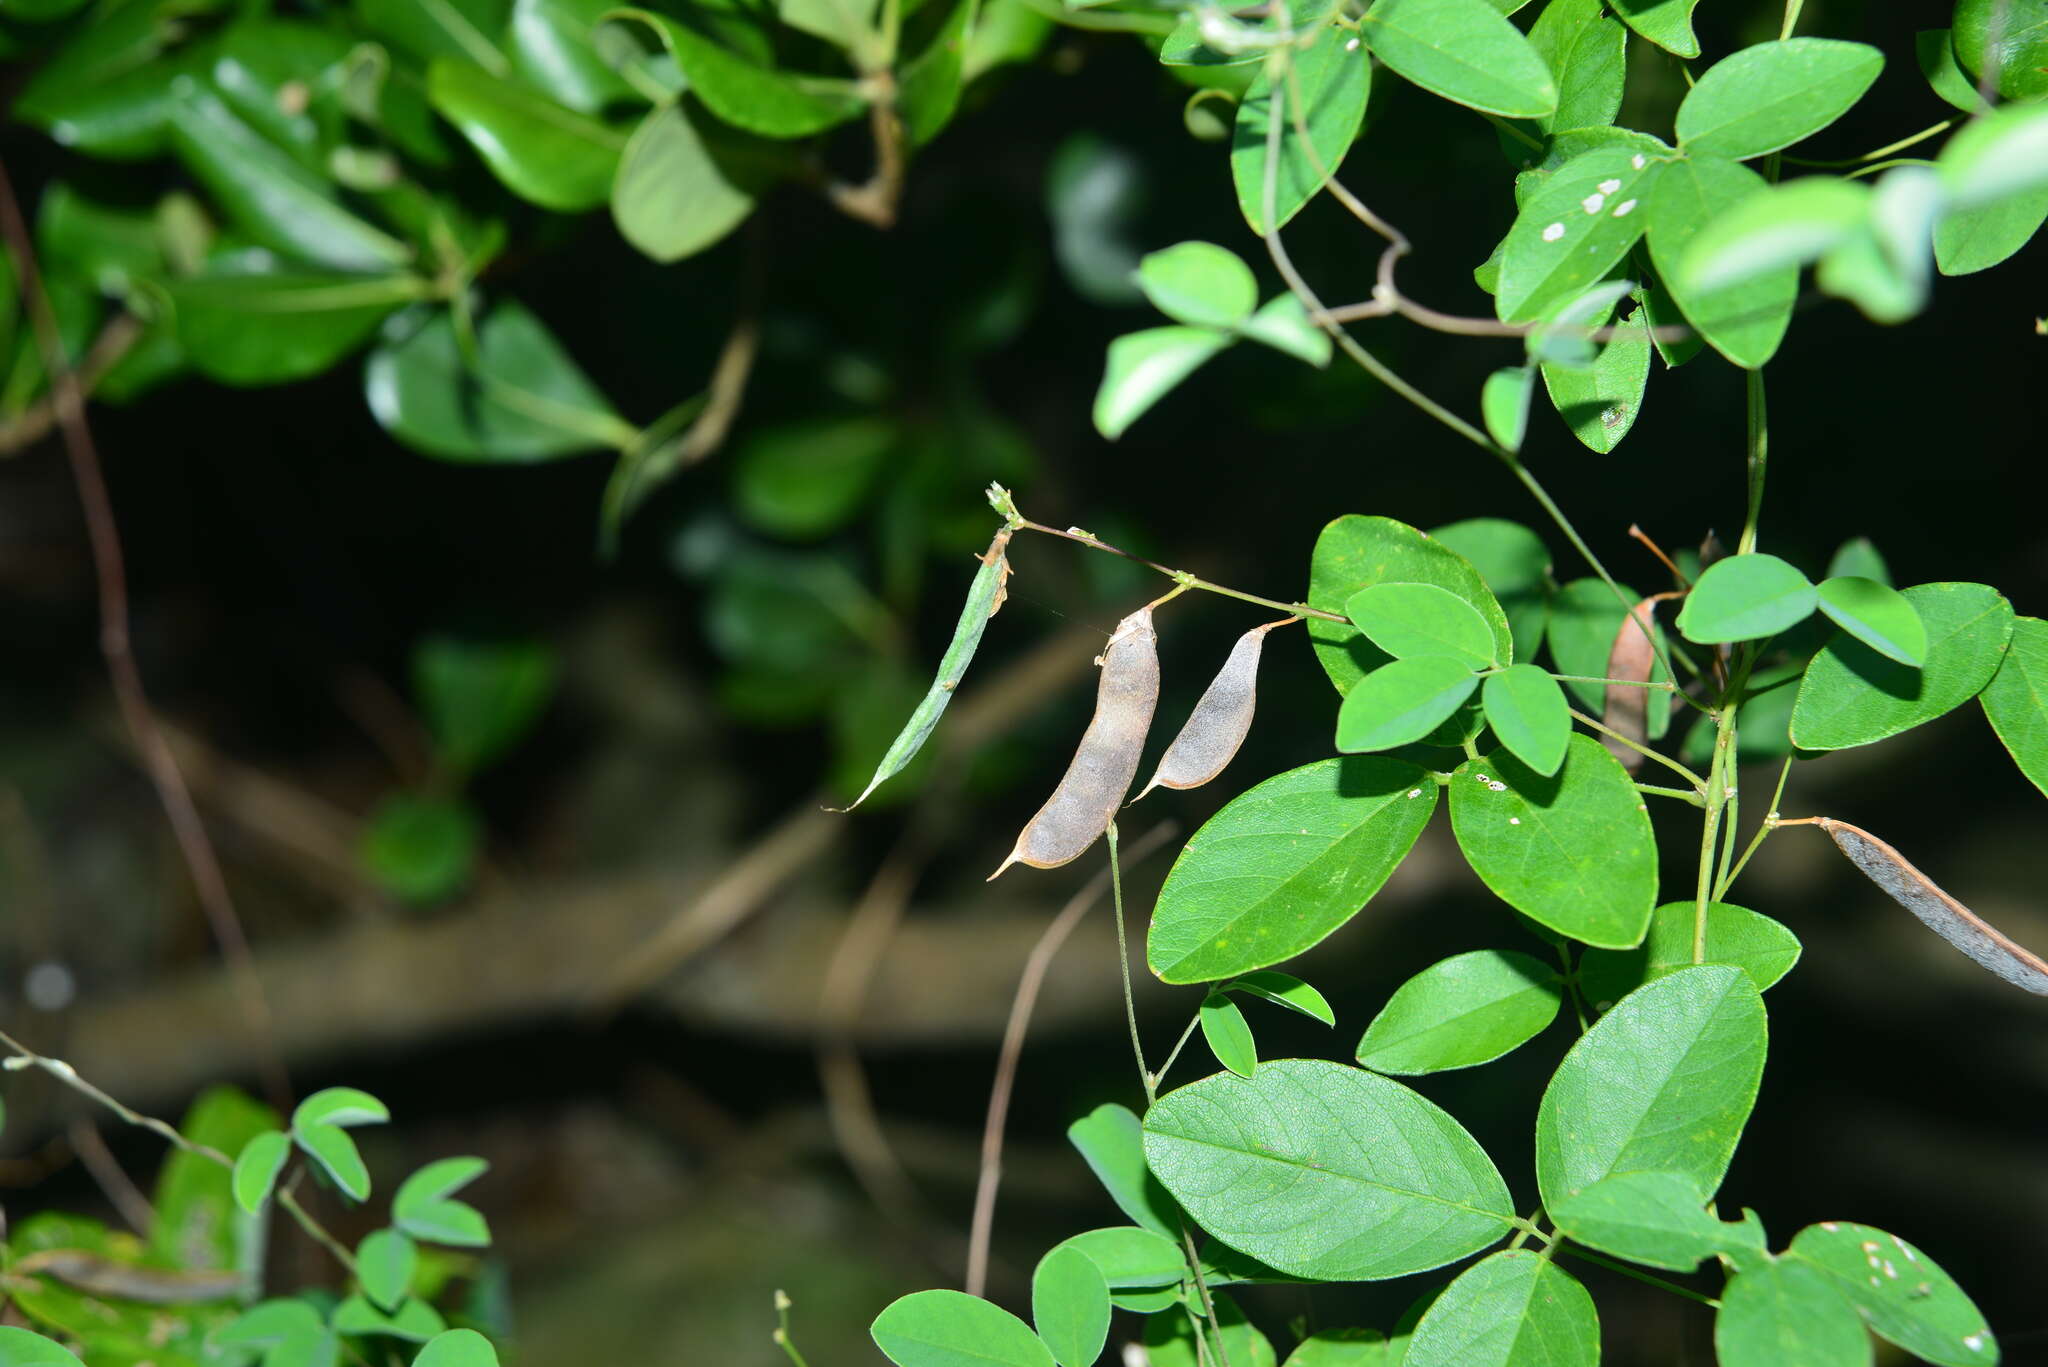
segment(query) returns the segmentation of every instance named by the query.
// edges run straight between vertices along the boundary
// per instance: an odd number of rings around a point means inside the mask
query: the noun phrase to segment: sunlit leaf
[[[1357,1048],[1358,1063],[1379,1073],[1420,1074],[1479,1065],[1503,1056],[1535,1036],[1555,1018],[1563,996],[1559,974],[1527,956],[1509,951],[1479,950],[1442,960],[1404,982],[1368,1027]]]

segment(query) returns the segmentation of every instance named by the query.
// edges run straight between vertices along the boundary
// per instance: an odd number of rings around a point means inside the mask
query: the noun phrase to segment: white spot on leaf
[[[1618,179],[1610,179],[1599,183],[1597,188],[1604,195],[1611,195],[1621,188],[1622,182]]]
[[[1601,210],[1605,203],[1605,195],[1597,192],[1589,195],[1580,202],[1585,213],[1592,215],[1598,214]]]
[[[1616,206],[1613,212],[1613,217],[1620,218],[1629,214],[1638,203],[1637,199],[1631,198]]]
[[[1543,230],[1542,237],[1545,242],[1554,242],[1563,236],[1565,231],[1564,225],[1560,222],[1550,224]]]

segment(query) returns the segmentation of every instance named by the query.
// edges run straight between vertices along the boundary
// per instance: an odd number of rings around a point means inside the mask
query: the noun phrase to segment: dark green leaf
[[[531,639],[436,636],[425,637],[415,648],[412,664],[415,693],[441,761],[466,772],[491,762],[517,744],[543,712],[552,693],[555,676],[555,654],[545,643]]]
[[[1811,615],[1817,606],[1816,588],[1798,569],[1777,557],[1759,552],[1725,558],[1706,568],[1687,596],[1675,624],[1687,639],[1702,643],[1723,643],[1765,638],[1788,629]]]
[[[1628,1171],[1602,1178],[1547,1211],[1561,1232],[1579,1243],[1632,1261],[1676,1271],[1692,1272],[1704,1258],[1724,1253],[1736,1256],[1765,1251],[1764,1231],[1752,1211],[1742,1223],[1724,1223],[1704,1208],[1704,1198],[1691,1178],[1665,1171]]]
[[[1528,40],[1548,66],[1559,92],[1556,112],[1537,118],[1535,127],[1543,133],[1611,124],[1619,110],[1626,77],[1625,58],[1627,31],[1619,22],[1605,15],[1599,0],[1550,0],[1529,31]]]
[[[2019,617],[2014,622],[2008,650],[1991,682],[1982,691],[1979,698],[1987,719],[2023,774],[2044,793],[2048,795],[2048,622],[2032,617]]]
[[[1700,56],[1700,46],[1691,26],[1691,17],[1698,0],[1615,0],[1616,12],[1627,25],[1649,41],[1682,58],[1691,59]]]
[[[140,0],[103,11],[67,41],[21,90],[12,107],[16,117],[47,132],[56,142],[95,156],[126,160],[150,157],[162,151],[173,87],[196,64],[175,47],[191,31],[184,14],[215,7],[207,3],[183,4],[176,0]]]
[[[1542,777],[1503,751],[1465,762],[1454,772],[1450,786],[1452,827],[1461,850],[1486,885],[1512,907],[1553,930],[1594,946],[1625,949],[1642,941],[1655,900],[1657,876],[1656,852],[1647,810],[1626,770],[1598,741],[1573,734],[1565,763],[1556,777]]]
[[[1061,1367],[1093,1367],[1106,1343],[1111,1313],[1110,1291],[1102,1272],[1083,1251],[1064,1245],[1047,1254],[1036,1267],[1032,1283],[1032,1319],[1038,1334]]]
[[[1174,1307],[1148,1317],[1142,1335],[1146,1367],[1216,1367],[1216,1352],[1205,1342],[1202,1347],[1196,1347],[1194,1326],[1184,1308]],[[1268,1339],[1248,1321],[1244,1313],[1229,1296],[1218,1293],[1213,1296],[1223,1352],[1232,1367],[1274,1367],[1276,1356]]]
[[[773,164],[737,139],[739,135],[720,132],[685,100],[649,113],[626,146],[610,190],[613,216],[622,235],[645,255],[666,264],[700,252],[722,240],[744,221],[773,178]]]
[[[1556,1017],[1563,990],[1557,973],[1523,954],[1481,949],[1440,961],[1403,983],[1371,1023],[1356,1049],[1359,1064],[1381,1073],[1422,1074],[1479,1065],[1501,1057],[1537,1035]]]
[[[1204,1039],[1220,1063],[1232,1072],[1244,1077],[1254,1077],[1259,1063],[1254,1037],[1239,1007],[1221,991],[1210,991],[1199,1009],[1199,1019]]]
[[[370,276],[305,272],[211,274],[171,282],[167,285],[178,339],[194,364],[212,378],[233,385],[270,385],[322,373],[368,341],[381,321],[402,304],[427,297],[430,283],[409,275]]]
[[[104,295],[126,295],[137,281],[162,276],[166,264],[157,213],[101,201],[60,180],[44,186],[36,211],[35,244],[43,271],[62,269],[82,276]],[[0,298],[0,313],[7,311],[8,303]],[[0,354],[4,354],[4,340],[0,340]]]
[[[1520,664],[1486,678],[1481,695],[1487,721],[1505,748],[1527,767],[1543,777],[1554,776],[1565,761],[1571,732],[1570,708],[1562,689],[1548,673],[1535,665]]]
[[[1913,607],[1901,594],[1874,580],[1851,575],[1828,578],[1817,587],[1818,604],[1822,612],[1842,629],[1877,652],[1906,665],[1917,667],[1924,663],[1927,648],[1926,631]]]
[[[1362,126],[1370,84],[1371,62],[1344,30],[1323,26],[1309,49],[1294,52],[1290,77],[1279,81],[1280,159],[1274,170],[1274,227],[1287,224],[1339,168]],[[1240,209],[1254,232],[1265,232],[1265,184],[1276,88],[1271,66],[1262,70],[1239,103],[1232,136],[1231,167]],[[1304,122],[1309,135],[1305,146],[1299,132]]]
[[[1194,1219],[1216,1237],[1285,1273],[1327,1280],[1375,1280],[1427,1270],[1483,1249],[1505,1233],[1514,1208],[1504,1183],[1483,1150],[1451,1117],[1407,1087],[1374,1074],[1322,1060],[1284,1059],[1265,1063],[1252,1080],[1221,1073],[1161,1097],[1146,1118],[1146,1152],[1152,1168]]]
[[[1765,1058],[1766,1022],[1760,994],[1747,975],[1731,965],[1691,966],[1636,990],[1598,1020],[1565,1057],[1547,1087],[1538,1113],[1536,1161],[1539,1189],[1548,1209],[1614,1173],[1642,1170],[1671,1172],[1691,1182],[1705,1197],[1718,1187],[1755,1100]]]
[[[1551,556],[1542,539],[1523,525],[1497,518],[1474,518],[1431,529],[1428,535],[1472,563],[1499,604],[1510,624],[1514,658],[1533,661],[1540,648],[1549,611]]]
[[[458,60],[439,57],[429,66],[427,88],[433,107],[456,126],[507,189],[542,207],[565,212],[581,211],[603,203],[610,193],[615,169],[624,177],[620,158],[628,143],[620,132],[595,119],[562,106],[531,89]]]
[[[1667,165],[1647,199],[1645,231],[1652,260],[1674,302],[1701,336],[1732,362],[1749,369],[1761,366],[1775,354],[1789,324],[1798,289],[1797,263],[1759,274],[1717,290],[1697,291],[1683,282],[1681,266],[1687,246],[1702,226],[1766,186],[1763,176],[1738,162],[1714,157],[1690,156]]]
[[[1870,1340],[1851,1304],[1823,1273],[1801,1261],[1780,1260],[1757,1265],[1737,1275],[1724,1291],[1715,1323],[1715,1351],[1720,1367],[1866,1367],[1873,1361]]]
[[[514,69],[527,83],[561,105],[584,114],[599,115],[607,105],[632,97],[633,90],[599,51],[594,35],[600,20],[617,10],[611,0],[513,0],[511,16],[504,33]]]
[[[1421,655],[1389,662],[1365,677],[1346,695],[1338,715],[1335,746],[1346,754],[1384,750],[1421,741],[1455,713],[1478,686],[1479,678],[1468,661],[1445,655]]]
[[[387,1311],[395,1312],[407,1297],[418,1261],[417,1248],[410,1238],[395,1229],[385,1228],[373,1232],[362,1240],[356,1251],[357,1277],[370,1300]]]
[[[1176,861],[1160,893],[1146,945],[1151,971],[1170,984],[1215,981],[1282,961],[1319,942],[1363,907],[1408,853],[1436,805],[1436,784],[1423,770],[1407,763],[1376,757],[1324,760],[1271,778],[1227,804],[1194,835]]]
[[[291,1150],[291,1139],[281,1131],[271,1130],[252,1137],[238,1153],[232,1175],[235,1201],[248,1214],[257,1214],[270,1196],[278,1176]]]
[[[1974,81],[1991,68],[1996,92],[2008,99],[2018,101],[2035,100],[2048,95],[2048,4],[2041,0],[1958,0],[1954,13],[1952,41],[1956,55]]]
[[[1915,36],[1915,52],[1922,72],[1933,91],[1945,101],[1967,114],[1978,114],[1988,108],[1972,80],[1959,66],[1952,44],[1950,28],[1919,31]]]
[[[1496,304],[1499,317],[1506,322],[1535,322],[1603,279],[1641,235],[1647,215],[1641,212],[1642,202],[1652,191],[1666,164],[1622,145],[1593,148],[1553,171],[1522,207],[1502,247]]]
[[[84,1367],[79,1358],[48,1338],[25,1329],[8,1326],[0,1328],[0,1362],[9,1367]]]
[[[365,825],[360,850],[363,867],[378,886],[393,897],[425,905],[448,898],[469,884],[482,840],[482,827],[474,810],[463,800],[403,792],[390,795],[376,805]]]
[[[365,367],[365,394],[372,413],[395,438],[426,454],[457,461],[528,462],[552,459],[624,442],[634,435],[543,323],[513,299],[499,300],[477,324],[477,370],[467,366],[450,314],[441,310],[394,317]]]
[[[367,0],[356,0],[355,13],[367,29],[423,64],[441,57],[469,62],[496,76],[510,76],[511,67],[495,38],[506,29],[511,0]]]
[[[1482,388],[1481,410],[1489,435],[1510,453],[1519,451],[1526,434],[1533,387],[1533,375],[1529,366],[1515,366],[1498,369],[1489,375]]]
[[[1646,387],[1651,350],[1649,329],[1644,311],[1639,308],[1618,324],[1591,367],[1580,370],[1553,364],[1542,365],[1543,378],[1554,407],[1580,441],[1591,450],[1607,454],[1627,435],[1638,415]]]
[[[1596,1010],[1605,1011],[1636,988],[1692,965],[1697,906],[1695,901],[1667,902],[1655,908],[1644,944],[1630,950],[1589,950],[1580,959],[1580,982],[1585,997]],[[1801,944],[1788,928],[1769,918],[1735,905],[1709,901],[1703,963],[1734,965],[1747,973],[1759,991],[1769,988],[1790,971],[1800,956]]]
[[[907,137],[913,147],[927,143],[946,127],[957,111],[964,85],[969,26],[978,8],[978,0],[955,0],[950,16],[924,50],[903,67],[898,104]]]
[[[1257,301],[1257,284],[1248,266],[1233,252],[1208,242],[1190,241],[1147,254],[1139,263],[1138,282],[1154,306],[1177,322],[1199,327],[1234,328],[1248,319]]]
[[[1682,152],[1742,160],[1757,157],[1793,145],[1837,120],[1863,96],[1885,65],[1882,52],[1866,44],[1810,37],[1760,43],[1741,49],[1708,69],[1689,90],[1676,115],[1676,132]]]
[[[1465,1270],[1441,1292],[1420,1319],[1400,1361],[1404,1367],[1596,1367],[1600,1359],[1600,1328],[1593,1302],[1583,1286],[1546,1257],[1524,1248],[1495,1254]]]
[[[1149,1170],[1144,1161],[1142,1123],[1127,1107],[1106,1102],[1069,1126],[1066,1135],[1120,1209],[1136,1223],[1167,1240],[1177,1237],[1179,1213],[1168,1194]]]
[[[1543,57],[1495,6],[1484,0],[1381,0],[1365,15],[1361,31],[1377,56],[1403,77],[1445,99],[1493,114],[1535,118],[1554,113],[1558,106],[1559,90]]]
[[[1605,677],[1615,638],[1628,618],[1628,610],[1607,584],[1592,577],[1564,584],[1552,601],[1548,629],[1549,646],[1559,673],[1598,680]],[[1564,686],[1588,710],[1599,714],[1605,707],[1605,687],[1599,683],[1573,680]],[[1649,734],[1652,739],[1662,735],[1668,714],[1663,708],[1651,708]],[[1660,662],[1650,670],[1650,681],[1669,682],[1669,676]],[[1624,584],[1621,589],[1631,604],[1640,601],[1640,595]],[[1660,625],[1656,633],[1661,643],[1664,634]]]
[[[747,132],[770,138],[796,138],[810,136],[860,115],[865,103],[856,93],[835,83],[797,77],[764,66],[669,17],[644,9],[610,10],[610,18],[636,20],[655,32],[688,79],[690,92],[717,118]]]
[[[806,420],[758,430],[734,453],[736,510],[758,530],[789,539],[813,539],[839,529],[856,513],[900,435],[896,423],[878,416]]]
[[[1852,1304],[1873,1331],[1917,1357],[1944,1367],[1967,1367],[1998,1362],[1999,1348],[1982,1314],[1950,1276],[1915,1246],[1885,1231],[1855,1223],[1825,1222],[1802,1229],[1788,1248],[1784,1260],[1801,1262],[1823,1273]]]
[[[1106,439],[1115,440],[1138,418],[1201,365],[1229,344],[1229,336],[1204,328],[1171,326],[1147,329],[1115,338],[1109,347],[1103,380],[1095,400],[1093,414],[1096,428]]]
[[[1917,670],[1888,659],[1856,640],[1837,635],[1811,662],[1801,683],[1791,723],[1793,743],[1807,750],[1836,750],[1871,743],[1935,719],[1977,695],[1999,670],[2013,627],[2012,607],[1994,588],[1972,583],[1934,583],[1907,588],[1902,594],[1924,624],[1927,641],[1925,664]]]
[[[1390,582],[1435,584],[1465,600],[1487,620],[1494,633],[1498,659],[1509,661],[1515,644],[1507,616],[1474,567],[1455,550],[1411,526],[1389,518],[1351,515],[1332,520],[1319,535],[1312,555],[1307,600],[1311,606],[1339,613],[1354,594],[1368,586]],[[1310,618],[1306,625],[1316,653],[1340,694],[1348,694],[1366,674],[1380,667],[1389,658],[1352,625]]]
[[[1222,990],[1228,992],[1241,992],[1273,1003],[1330,1026],[1335,1024],[1334,1012],[1322,994],[1308,983],[1291,975],[1274,971],[1259,971],[1240,976],[1224,984]]]
[[[150,1247],[180,1267],[197,1270],[252,1267],[263,1245],[262,1224],[238,1209],[233,1171],[198,1153],[180,1149],[166,1157],[151,1195],[156,1217],[150,1228]],[[230,1155],[240,1155],[257,1136],[274,1132],[279,1119],[274,1111],[231,1085],[211,1086],[195,1100],[180,1123],[180,1132],[193,1142]]]
[[[899,1298],[875,1319],[870,1332],[880,1350],[899,1367],[1052,1367],[1054,1360],[1046,1345],[1020,1319],[982,1299],[952,1290],[927,1290]]]

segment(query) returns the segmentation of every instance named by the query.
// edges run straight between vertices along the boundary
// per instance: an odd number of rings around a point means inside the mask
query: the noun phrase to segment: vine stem
[[[1625,1263],[1609,1258],[1564,1240],[1558,1240],[1552,1246],[1556,1251],[1591,1262],[1668,1292],[1710,1307],[1719,1308],[1719,1301],[1665,1279],[1642,1271]]]
[[[1717,900],[1723,897],[1769,834],[1781,824],[1778,814],[1792,762],[1792,755],[1785,758],[1770,805],[1747,847],[1717,885],[1715,896]]]
[[[1653,760],[1685,778],[1698,794],[1705,795],[1710,783],[1676,760],[1662,754],[1607,726],[1593,717],[1574,708],[1568,708],[1569,713],[1576,721],[1649,759]]]
[[[1154,1075],[1155,1088],[1168,1073],[1184,1047],[1191,1037],[1200,1020],[1199,1010],[1191,1019],[1165,1060]]]
[[[1106,831],[1110,868],[1112,903],[1117,939],[1120,976],[1128,1026],[1135,1060],[1148,1106],[1156,1101],[1156,1080],[1147,1067],[1135,1010],[1135,1002],[1130,970],[1123,900],[1117,825],[1112,821]]]

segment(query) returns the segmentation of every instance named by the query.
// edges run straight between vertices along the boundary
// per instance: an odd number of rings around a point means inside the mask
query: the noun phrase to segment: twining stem
[[[1565,1240],[1559,1240],[1552,1246],[1557,1251],[1591,1262],[1681,1297],[1718,1309],[1719,1301],[1675,1283],[1642,1271],[1627,1264],[1611,1259]]]
[[[1570,715],[1581,724],[1610,738],[1633,751],[1660,764],[1685,778],[1699,794],[1705,795],[1709,783],[1678,761],[1662,754],[1607,726],[1597,719],[1574,708],[1568,708]]]
[[[1178,1056],[1191,1037],[1200,1021],[1199,1010],[1190,1020],[1187,1026],[1158,1070],[1151,1075],[1155,1088],[1170,1071]]]
[[[1188,1222],[1183,1218],[1180,1224],[1184,1252],[1202,1305],[1214,1337],[1214,1351],[1220,1367],[1231,1367],[1223,1338],[1222,1327],[1215,1311],[1214,1302],[1201,1269],[1200,1261]]]
[[[1121,877],[1117,825],[1112,821],[1106,832],[1111,877],[1112,905],[1117,936],[1119,968],[1128,1026],[1135,1060],[1148,1105],[1156,1101],[1156,1082],[1146,1063],[1135,1010],[1135,1002],[1129,963]]]
[[[1727,780],[1736,732],[1737,690],[1731,689],[1727,699],[1715,714],[1716,736],[1709,772],[1696,885],[1696,905],[1692,962],[1704,963],[1709,903],[1711,899],[1716,840],[1727,799]]]
[[[1727,870],[1717,885],[1715,895],[1716,901],[1723,897],[1765,839],[1780,823],[1778,817],[1779,807],[1794,757],[1787,755],[1781,768],[1781,772],[1768,809],[1748,845],[1732,867]]]

